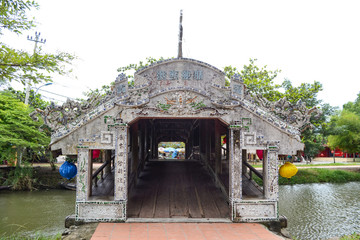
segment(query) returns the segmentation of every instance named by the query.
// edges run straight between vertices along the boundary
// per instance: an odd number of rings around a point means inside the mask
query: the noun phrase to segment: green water
[[[0,192],[0,236],[10,236],[14,234],[24,234],[28,236],[33,236],[40,233],[45,236],[55,235],[65,229],[64,224],[65,217],[75,213],[75,191],[65,190],[49,190],[47,191],[17,192]]]
[[[301,240],[307,239],[311,240],[322,239],[328,239],[345,235],[350,235],[355,232],[360,233],[360,182],[352,182],[343,184],[332,184],[328,183],[316,184],[305,184],[280,186],[279,193],[279,213],[288,217],[288,230],[296,239]]]
[[[279,211],[281,215],[285,215],[288,219],[288,230],[297,239],[328,239],[332,237],[344,235],[349,235],[355,232],[360,232],[360,182],[353,182],[344,184],[303,184],[291,186],[280,186],[279,197]],[[64,221],[66,216],[74,214],[75,210],[75,191],[61,190],[51,190],[47,191],[19,192],[0,192],[0,236],[10,236],[15,233],[30,236],[35,236],[38,232],[45,236],[56,235],[64,230]]]

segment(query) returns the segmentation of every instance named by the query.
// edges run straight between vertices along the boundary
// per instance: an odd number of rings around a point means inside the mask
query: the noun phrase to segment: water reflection
[[[360,232],[360,182],[353,182],[344,184],[307,184],[291,186],[280,186],[280,191],[279,196],[280,204],[279,211],[280,215],[285,215],[288,219],[288,229],[291,234],[298,239],[327,239],[332,237],[351,234],[355,232]]]

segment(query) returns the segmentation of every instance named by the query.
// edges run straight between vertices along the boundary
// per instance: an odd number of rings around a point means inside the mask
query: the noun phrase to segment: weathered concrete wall
[[[63,137],[52,142],[51,147],[52,152],[61,148],[63,155],[77,155],[78,151],[78,146],[85,146],[91,149],[115,149],[115,136],[114,127],[119,124],[116,120],[117,117],[122,108],[117,106],[104,113],[90,120],[84,125],[80,126],[73,131],[67,134]]]

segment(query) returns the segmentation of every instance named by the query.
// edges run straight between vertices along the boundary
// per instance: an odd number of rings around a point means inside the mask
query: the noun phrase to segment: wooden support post
[[[205,128],[204,124],[204,120],[200,119],[199,122],[199,147],[200,161],[203,162],[204,162],[204,139],[205,131],[204,126]]]
[[[205,130],[206,128],[205,135],[205,143],[204,141],[205,147],[205,160],[207,164],[210,164],[211,148],[211,139],[210,122],[208,122],[212,120],[205,120]]]
[[[141,123],[139,127],[139,151],[140,157],[139,155],[138,163],[136,167],[136,176],[138,177],[142,168],[142,164],[144,164],[145,158],[145,134],[144,121],[141,120]]]
[[[132,154],[131,171],[131,175],[135,175],[136,176],[136,173],[139,160],[139,155],[138,132],[138,123],[134,123],[131,129],[132,139],[131,148],[132,146]],[[135,179],[134,180],[136,186],[137,181],[136,177]]]
[[[247,162],[247,151],[246,149],[242,149],[242,160],[243,164],[245,162]],[[247,170],[247,168],[243,165],[242,169],[242,173],[243,175],[246,174]],[[251,176],[251,170],[250,172],[250,178]]]
[[[111,150],[104,150],[104,158],[105,162],[109,162],[107,166],[105,168],[105,174],[107,174],[111,172]]]
[[[218,175],[222,173],[221,164],[221,143],[220,124],[219,120],[215,119],[214,122],[215,120],[215,139],[214,137],[215,145],[214,143],[215,151],[215,174]]]

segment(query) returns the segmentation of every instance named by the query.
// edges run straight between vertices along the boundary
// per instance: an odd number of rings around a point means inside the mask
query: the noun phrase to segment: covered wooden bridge
[[[291,111],[285,107],[289,104],[284,100],[274,103],[270,103],[260,96],[250,96],[246,91],[242,79],[236,75],[231,79],[231,86],[225,86],[225,73],[206,63],[191,59],[179,58],[158,62],[135,73],[135,87],[129,87],[127,77],[121,73],[116,80],[113,92],[97,102],[82,105],[69,101],[61,107],[51,106],[43,113],[46,123],[56,130],[52,136],[51,149],[54,154],[63,154],[77,159],[77,168],[76,219],[83,221],[148,221],[161,220],[202,221],[206,219],[221,221],[247,222],[252,221],[278,221],[278,154],[294,155],[303,148],[298,128],[307,122],[310,113],[303,105],[292,106]],[[158,150],[159,142],[185,142],[185,159],[160,159]],[[251,179],[255,170],[247,163],[248,151],[264,150],[262,175],[255,173],[263,180],[263,184],[259,186]],[[92,154],[95,149],[101,149],[104,164],[94,172]],[[222,144],[221,138],[226,138],[226,144]]]

